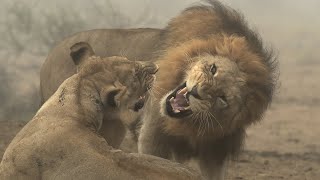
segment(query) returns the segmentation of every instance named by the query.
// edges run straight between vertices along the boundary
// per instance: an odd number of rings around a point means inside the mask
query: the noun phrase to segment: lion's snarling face
[[[239,109],[239,102],[241,102],[241,88],[244,84],[243,78],[241,78],[241,74],[236,64],[228,59],[224,57],[206,55],[195,58],[195,62],[191,63],[184,82],[181,86],[178,87],[167,96],[165,102],[165,111],[168,116],[176,118],[182,118],[191,120],[197,126],[203,126],[200,133],[205,133],[205,131],[212,131],[216,128],[222,128],[222,124],[227,125],[227,124]],[[222,118],[224,122],[220,122]]]
[[[183,74],[177,74],[178,86],[167,86],[173,89],[167,93],[161,100],[161,114],[167,119],[164,123],[168,132],[178,135],[186,135],[194,137],[207,138],[216,138],[232,132],[236,129],[245,127],[252,123],[260,119],[264,111],[267,107],[270,101],[270,96],[272,85],[272,78],[269,72],[271,71],[266,64],[263,64],[257,55],[252,52],[248,51],[245,39],[236,37],[225,37],[221,36],[212,42],[195,41],[189,46],[182,47],[182,52],[188,55],[174,55],[177,59],[185,58],[177,71],[183,70]],[[207,48],[202,51],[202,48],[209,45],[213,48]],[[174,50],[179,53],[179,48]],[[196,45],[196,50],[190,50],[195,47]],[[224,47],[224,49],[219,48]]]

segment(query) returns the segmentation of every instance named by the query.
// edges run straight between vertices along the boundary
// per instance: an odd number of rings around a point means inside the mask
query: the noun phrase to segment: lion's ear
[[[91,46],[86,42],[79,42],[70,47],[70,55],[73,61],[77,66],[81,65],[84,61],[86,59],[89,57],[94,55],[95,54]]]

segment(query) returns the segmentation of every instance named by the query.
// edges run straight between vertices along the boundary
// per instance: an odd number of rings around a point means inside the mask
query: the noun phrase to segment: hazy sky
[[[33,103],[38,103],[33,98],[38,96],[38,74],[39,68],[45,58],[44,57],[51,48],[54,43],[58,42],[64,37],[79,31],[98,28],[113,28],[107,22],[111,19],[107,17],[110,10],[107,3],[111,1],[114,9],[119,12],[133,19],[141,19],[134,24],[132,23],[127,27],[164,27],[170,19],[175,16],[183,9],[200,1],[192,0],[92,0],[78,0],[74,1],[60,0],[0,0],[0,38],[2,45],[0,42],[0,66],[4,65],[9,73],[10,77],[9,81],[14,90],[19,89],[19,91],[13,91],[12,97],[9,101],[8,108],[16,107],[16,102],[20,102],[23,105],[27,104],[26,109]],[[263,37],[264,41],[271,44],[279,54],[279,62],[283,65],[281,70],[282,78],[292,79],[289,70],[295,73],[300,71],[302,62],[313,67],[316,71],[318,68],[320,56],[317,51],[320,43],[320,0],[221,0],[225,3],[236,9],[240,10],[245,16],[251,26],[255,28]],[[26,52],[30,54],[31,50],[45,48],[40,57],[27,56],[19,57],[22,59],[6,58],[15,55],[24,50],[8,51],[14,49],[14,43],[7,43],[8,39],[8,33],[12,34],[23,47],[27,47]],[[62,23],[69,23],[59,27],[58,33],[48,33],[47,37],[54,41],[50,46],[44,46],[43,41],[37,41],[42,38],[38,34],[54,31],[55,25]],[[20,15],[19,19],[15,21],[11,20],[17,17],[18,12],[12,13],[13,4],[20,6],[22,11],[31,12],[33,17],[31,21],[28,21],[28,16]],[[293,66],[289,67],[287,72],[284,67],[286,67],[286,62],[292,62],[299,71],[292,71]],[[310,95],[309,90],[310,85],[303,89],[299,89],[303,95]],[[62,9],[68,11],[67,15],[61,15]],[[2,51],[8,53],[8,56],[1,56]],[[5,28],[12,26],[13,32]],[[308,79],[317,80],[317,76],[315,76]],[[292,81],[284,81],[283,87],[289,87],[284,83]],[[296,92],[292,91],[291,95],[296,96]],[[144,19],[153,21],[143,22]],[[79,17],[83,21],[76,21]],[[52,25],[52,19],[56,24]],[[304,71],[312,72],[309,69]],[[25,27],[30,27],[28,31]],[[7,92],[12,92],[9,88]],[[284,91],[287,95],[289,91]],[[65,31],[62,35],[61,31]],[[295,85],[295,79],[293,79]]]
[[[259,0],[220,0],[234,8],[241,10],[245,14],[247,18],[255,24],[261,25],[265,25],[275,24],[280,26],[284,24],[289,24],[294,27],[293,23],[297,26],[301,25],[302,27],[315,29],[313,28],[317,27],[319,31],[320,21],[320,0],[271,0],[265,1]],[[196,0],[111,0],[113,7],[123,13],[133,16],[137,16],[143,12],[147,6],[153,14],[158,17],[161,21],[159,25],[164,25],[170,18],[174,16],[186,7],[194,3],[201,2]],[[57,0],[53,1],[49,0],[28,0],[28,4],[31,4],[33,11],[53,11],[57,8],[64,7],[83,12],[84,15],[93,10],[93,4],[98,6],[106,3],[106,0],[91,0],[93,1],[81,0],[73,1]],[[21,0],[0,0],[0,10],[6,8],[7,2],[14,3],[21,3]],[[7,18],[4,14],[1,19]]]
[[[260,32],[265,39],[275,44],[280,48],[284,47],[293,48],[300,46],[307,47],[312,47],[320,41],[320,0],[270,0],[266,1],[258,0],[220,0],[223,2],[240,11],[244,14],[250,25]],[[137,22],[128,27],[164,27],[170,18],[177,15],[181,10],[200,1],[194,0],[109,0],[91,0],[93,1],[81,0],[74,1],[58,0],[53,1],[45,0],[27,0],[33,12],[45,12],[58,13],[61,7],[75,11],[80,17],[94,16],[97,6],[101,12],[101,15],[97,17],[95,22],[91,22],[87,29],[102,28],[107,28],[103,17],[107,16],[108,9],[103,9],[107,3],[111,1],[114,9],[130,17],[138,19],[141,18],[141,14],[146,11],[157,19],[157,22],[141,23]],[[24,1],[20,0],[0,0],[0,13],[6,12],[1,10],[6,9],[8,2],[18,4]],[[8,16],[4,14],[1,15],[0,22],[8,20]],[[151,17],[142,17],[146,19]],[[39,21],[42,19],[40,15]],[[292,39],[293,36],[297,38]]]

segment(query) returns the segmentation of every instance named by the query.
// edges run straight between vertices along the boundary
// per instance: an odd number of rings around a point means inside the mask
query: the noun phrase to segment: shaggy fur
[[[65,80],[53,95],[40,109],[35,116],[17,135],[6,150],[0,165],[0,179],[10,180],[23,179],[117,179],[197,179],[201,178],[196,173],[175,163],[151,156],[135,154],[129,154],[113,149],[105,139],[99,136],[98,132],[103,120],[109,120],[109,126],[118,121],[125,123],[123,118],[131,114],[133,104],[142,96],[146,95],[153,81],[157,69],[156,64],[130,61],[123,57],[114,57],[102,58],[93,56],[90,46],[84,43],[71,47],[74,62],[78,65],[78,73]],[[122,136],[118,129],[114,131],[118,136]],[[113,137],[106,138],[112,140]]]
[[[162,48],[156,62],[160,69],[154,87],[153,95],[147,104],[147,108],[144,114],[143,123],[139,140],[139,152],[158,156],[183,162],[193,157],[198,158],[202,173],[209,179],[224,179],[224,165],[229,157],[236,157],[242,146],[245,136],[245,129],[252,124],[262,119],[264,113],[271,102],[276,81],[276,61],[271,51],[265,48],[259,36],[249,28],[243,17],[236,11],[216,1],[210,0],[208,5],[195,6],[187,9],[169,23],[163,34]],[[167,97],[185,81],[189,94],[193,87],[197,87],[198,95],[202,98],[196,98],[191,95],[189,101],[192,114],[183,118],[171,117],[166,108]],[[218,71],[214,74],[210,74],[209,70],[212,65],[216,66]]]
[[[103,29],[91,30],[77,33],[65,39],[56,45],[48,55],[40,71],[40,91],[41,105],[51,97],[61,84],[65,80],[76,73],[76,67],[72,60],[69,51],[69,47],[78,42],[86,42],[90,44],[96,55],[101,57],[120,56],[124,56],[131,60],[149,61],[153,59],[153,52],[159,48],[160,39],[161,39],[162,30],[158,29],[142,28],[144,29]],[[114,130],[125,129],[122,123],[118,123],[118,121],[112,122],[112,126],[107,122],[110,122],[106,119],[98,132],[105,138],[109,137],[113,134],[119,134]],[[121,145],[115,142],[121,142],[119,141],[113,142],[107,139],[110,145],[117,149]],[[130,121],[138,122],[139,115],[132,116]],[[129,128],[134,127],[130,129],[135,135],[135,127],[130,124]],[[121,137],[117,136],[121,139]],[[111,139],[117,138],[115,137]]]

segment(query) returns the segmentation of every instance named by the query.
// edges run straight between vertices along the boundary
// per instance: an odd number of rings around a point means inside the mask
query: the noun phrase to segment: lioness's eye
[[[214,75],[215,74],[217,69],[215,65],[216,64],[214,64],[210,66],[210,72]]]

